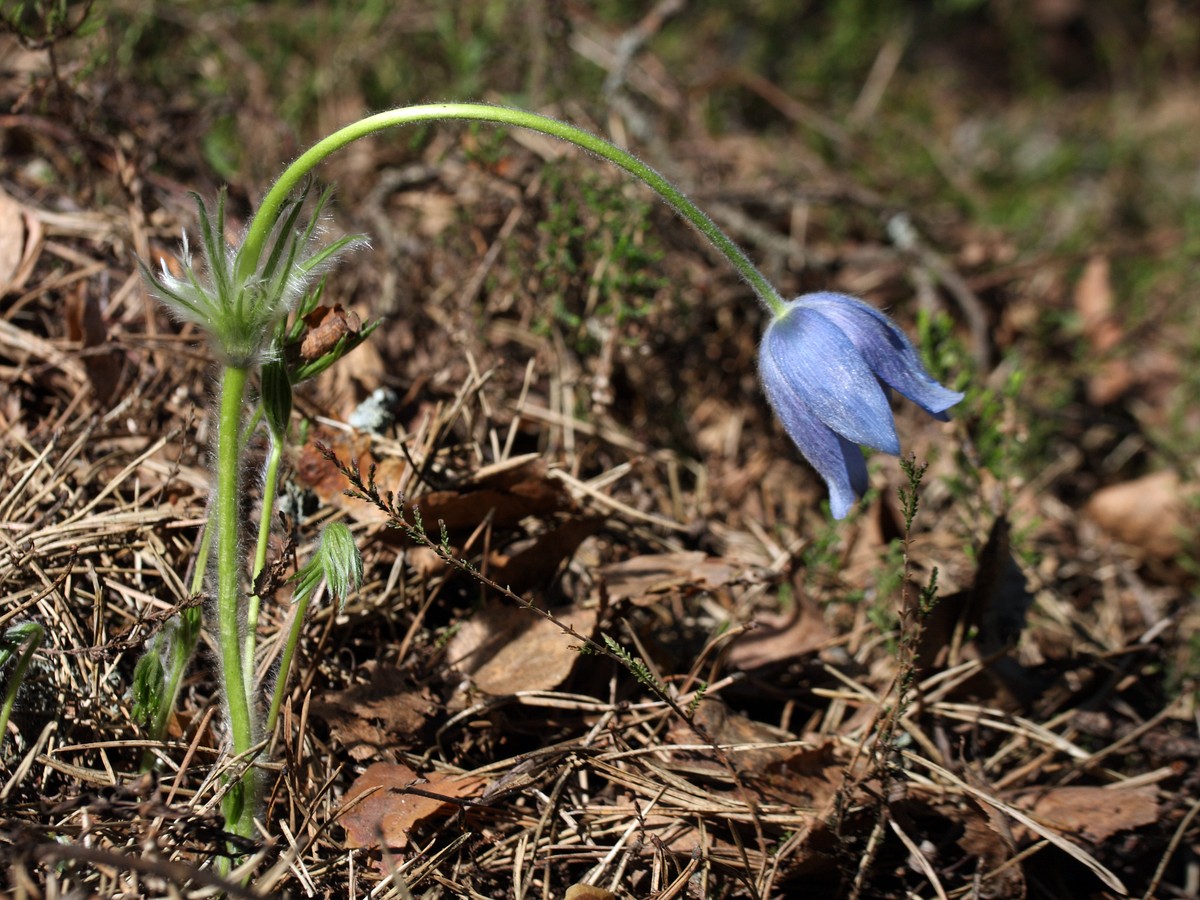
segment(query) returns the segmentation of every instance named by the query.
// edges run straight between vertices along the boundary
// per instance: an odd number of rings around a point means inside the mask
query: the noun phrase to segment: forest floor
[[[15,897],[635,898],[1200,896],[1200,605],[1196,604],[1200,355],[1199,18],[1177,3],[1032,3],[1025,19],[1002,3],[953,3],[919,15],[900,2],[795,11],[792,4],[661,3],[643,19],[638,4],[460,3],[452,14],[408,0],[346,12],[334,4],[134,4],[68,5],[76,17],[40,42],[36,15],[0,35],[0,627],[43,626],[0,749],[0,882]],[[232,238],[280,169],[317,138],[365,113],[404,102],[462,98],[529,107],[613,138],[681,184],[788,296],[826,288],[860,296],[897,318],[941,381],[967,394],[947,424],[895,403],[905,458],[870,457],[871,490],[845,521],[830,519],[825,489],[769,412],[755,362],[766,315],[734,271],[645,189],[599,161],[539,136],[461,124],[415,128],[359,142],[319,170],[337,190],[329,230],[371,237],[329,274],[323,302],[347,325],[382,319],[369,341],[297,394],[273,559],[286,577],[330,520],[351,525],[365,558],[365,584],[344,605],[316,604],[305,623],[283,714],[261,757],[261,840],[231,846],[220,813],[228,757],[212,639],[205,634],[164,741],[152,741],[133,713],[132,670],[166,621],[209,597],[190,588],[210,490],[214,361],[198,331],[171,320],[149,295],[138,264],[178,266],[181,232],[196,233],[194,191],[210,202],[226,184]],[[321,446],[418,510],[428,538],[361,498]],[[263,610],[260,669],[269,676],[289,614],[289,584],[277,583]],[[248,515],[261,486],[245,478]]]

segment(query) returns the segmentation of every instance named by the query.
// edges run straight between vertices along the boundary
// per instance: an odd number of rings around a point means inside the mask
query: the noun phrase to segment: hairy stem
[[[242,662],[242,633],[240,617],[241,577],[239,494],[241,467],[241,445],[240,432],[243,404],[249,373],[247,368],[229,366],[222,371],[217,434],[216,495],[213,505],[217,552],[217,604],[219,651],[221,656],[223,684],[234,754],[241,755],[253,744],[253,723]],[[227,796],[225,807],[228,828],[241,836],[250,836],[254,809],[253,775],[248,771],[241,785],[234,787]]]
[[[588,132],[558,120],[521,110],[475,103],[445,103],[413,106],[390,110],[364,118],[341,129],[318,142],[287,168],[264,198],[250,225],[237,262],[239,276],[247,277],[255,271],[265,243],[286,199],[309,173],[335,151],[360,138],[400,125],[443,120],[477,121],[524,128],[564,140],[607,160],[645,183],[709,240],[747,281],[772,315],[781,315],[786,306],[776,290],[740,248],[716,224],[665,177],[624,150]]]

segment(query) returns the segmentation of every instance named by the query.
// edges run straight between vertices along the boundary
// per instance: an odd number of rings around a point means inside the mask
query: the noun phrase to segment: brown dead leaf
[[[11,290],[25,250],[25,229],[23,207],[0,188],[0,296]]]
[[[1074,291],[1074,306],[1080,317],[1083,335],[1094,355],[1102,358],[1099,368],[1088,381],[1087,389],[1089,402],[1102,406],[1115,402],[1132,388],[1136,380],[1133,369],[1127,359],[1107,357],[1112,349],[1122,343],[1125,336],[1124,331],[1114,312],[1115,300],[1108,257],[1096,255],[1088,261]]]
[[[21,290],[26,284],[36,265],[44,245],[45,228],[33,212],[16,201],[0,188],[0,295]]]
[[[755,613],[755,627],[734,639],[728,652],[727,663],[733,670],[752,671],[777,666],[821,649],[834,638],[825,621],[820,609],[807,593],[799,591],[793,595],[796,599],[789,611]]]
[[[827,810],[845,780],[847,760],[839,758],[836,745],[826,740],[819,744],[797,745],[793,735],[779,728],[750,718],[731,709],[718,699],[709,697],[704,699],[696,711],[694,721],[717,743],[728,746],[764,744],[769,746],[729,750],[730,761],[748,787],[766,801],[784,803],[803,811],[822,813]],[[668,735],[673,743],[694,743],[694,731],[680,723],[672,727]],[[691,769],[723,770],[723,766],[709,754],[689,763]]]
[[[988,805],[970,802],[961,807],[941,806],[947,818],[960,824],[964,830],[956,843],[970,859],[978,860],[981,871],[997,873],[980,886],[979,895],[982,900],[1005,898],[1024,898],[1026,894],[1024,872],[1020,866],[1005,865],[1015,854],[1014,842],[1006,821],[998,811]]]
[[[490,517],[493,527],[510,528],[529,516],[546,516],[574,510],[574,504],[562,482],[549,476],[545,461],[536,454],[528,454],[482,468],[448,489],[429,492],[405,504],[405,515],[412,520],[411,510],[416,509],[431,536],[437,538],[441,522],[451,532],[473,530]],[[329,447],[344,465],[357,463],[365,481],[372,464],[376,465],[375,479],[381,494],[400,487],[407,462],[390,456],[376,463],[371,451],[372,443],[369,434],[318,428],[299,452],[296,463],[296,478],[300,484],[312,490],[322,502],[343,509],[358,522],[372,524],[386,522],[387,516],[371,504],[346,496],[344,492],[349,486],[345,478],[317,447],[318,443]],[[407,541],[400,531],[390,530],[385,535],[389,540]]]
[[[1178,555],[1183,548],[1188,500],[1195,496],[1195,488],[1183,484],[1176,472],[1164,471],[1101,489],[1095,493],[1085,507],[1084,513],[1116,540],[1137,548],[1151,558],[1170,559]]]
[[[303,335],[299,353],[302,360],[309,362],[316,360],[332,350],[342,338],[359,334],[362,329],[361,319],[355,312],[345,310],[339,303],[331,307],[319,306],[303,319],[306,327]]]
[[[331,504],[343,507],[349,506],[343,492],[349,486],[344,476],[320,451],[318,444],[328,447],[344,465],[358,464],[365,478],[374,460],[370,453],[371,440],[369,435],[358,432],[335,431],[322,426],[310,432],[309,440],[298,451],[296,462],[296,480],[304,487],[312,490],[322,504]],[[357,500],[353,506],[367,506]]]
[[[671,553],[642,555],[602,567],[600,571],[609,599],[613,601],[627,600],[639,606],[647,606],[658,602],[667,594],[712,591],[737,583],[749,583],[761,576],[751,567],[717,557],[711,557],[700,551],[681,551]]]
[[[381,386],[388,367],[382,355],[377,341],[370,340],[361,343],[349,354],[320,374],[312,390],[313,394],[328,402],[330,413],[340,421],[349,421],[351,416],[362,400]]]
[[[81,358],[96,396],[103,403],[111,399],[115,394],[119,385],[120,360],[114,347],[99,350],[107,339],[107,331],[96,296],[82,284],[67,294],[65,306],[66,332],[69,340],[93,352],[82,354]]]
[[[365,481],[372,466],[375,465],[375,478],[381,490],[400,484],[407,462],[390,456],[377,463],[372,453],[372,442],[370,434],[330,429],[322,426],[312,431],[308,440],[297,452],[295,465],[297,482],[314,493],[322,504],[345,510],[356,522],[367,524],[379,524],[387,521],[387,515],[371,504],[348,496],[343,492],[351,486],[333,463],[325,458],[317,445],[323,445],[331,449],[342,463],[348,465],[358,464]]]
[[[616,900],[617,895],[605,889],[585,884],[576,884],[568,887],[564,895],[564,900]]]
[[[834,744],[828,743],[815,747],[787,747],[788,754],[771,761],[751,782],[751,787],[767,799],[779,801],[800,809],[823,814],[830,806],[845,780],[846,770],[845,760],[838,758]]]
[[[555,573],[562,562],[572,556],[584,539],[595,533],[605,520],[599,517],[574,517],[516,546],[489,554],[489,576],[517,592],[545,584]]]
[[[447,645],[447,655],[453,667],[469,676],[479,690],[492,695],[504,695],[521,691],[554,689],[570,675],[579,656],[576,641],[551,622],[530,611],[515,608],[511,604],[489,603],[465,622]],[[556,617],[589,638],[597,622],[597,610],[571,606],[554,610]]]
[[[354,760],[364,761],[378,754],[380,750],[395,750],[413,746],[423,725],[436,712],[437,706],[427,692],[416,688],[395,668],[377,668],[369,682],[355,686],[345,691],[328,694],[312,705],[312,713],[327,722],[334,738],[345,747]]]
[[[1124,334],[1114,315],[1114,293],[1111,281],[1110,263],[1106,256],[1095,255],[1088,261],[1074,290],[1074,306],[1080,318],[1083,332],[1093,352],[1102,353],[1109,350],[1121,342]]]
[[[1023,573],[1013,556],[1009,538],[1010,528],[1006,518],[1001,516],[994,521],[987,540],[979,553],[974,582],[969,590],[943,594],[926,620],[921,636],[918,653],[921,667],[928,668],[955,665],[962,660],[959,652],[969,632],[976,630],[975,643],[981,656],[991,656],[1001,652],[1015,643],[1024,627],[1028,609],[1032,602]]]
[[[347,811],[339,820],[347,833],[346,847],[351,848],[377,848],[383,846],[399,849],[407,847],[409,831],[430,817],[450,814],[460,806],[454,800],[479,794],[486,783],[485,779],[470,775],[454,775],[435,771],[424,779],[419,778],[413,770],[402,764],[381,762],[370,766],[351,786],[342,805]],[[356,805],[355,799],[373,789],[378,789]]]
[[[680,855],[688,855],[703,847],[712,848],[716,846],[719,840],[710,833],[704,835],[697,826],[696,819],[682,816],[674,812],[662,813],[652,811],[644,816],[644,833],[658,845]]]
[[[1128,393],[1134,386],[1137,380],[1135,371],[1129,360],[1122,358],[1104,360],[1096,372],[1087,381],[1087,399],[1094,406],[1104,406],[1114,403]]]
[[[1155,823],[1160,815],[1156,787],[1148,786],[1126,789],[1089,786],[1069,786],[1049,789],[1025,795],[1015,804],[1030,811],[1038,822],[1066,835],[1082,837],[1095,844],[1100,844],[1119,832],[1129,831]]]
[[[451,489],[435,491],[422,495],[413,502],[427,527],[435,531],[441,521],[449,530],[474,529],[490,515],[494,527],[510,527],[529,516],[545,516],[573,509],[573,503],[562,482],[549,477],[546,462],[534,453],[485,467]]]

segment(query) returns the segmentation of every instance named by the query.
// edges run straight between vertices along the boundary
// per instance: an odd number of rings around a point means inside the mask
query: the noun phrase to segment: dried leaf
[[[489,557],[489,574],[493,579],[517,592],[542,585],[555,574],[564,560],[571,557],[584,539],[595,533],[605,520],[599,517],[572,518],[517,546],[494,552]]]
[[[302,360],[309,362],[316,360],[333,350],[339,340],[345,337],[356,335],[362,330],[361,318],[355,312],[345,310],[339,303],[331,307],[319,306],[303,319],[306,327],[303,334],[299,353]]]
[[[1102,353],[1119,344],[1123,338],[1123,331],[1114,316],[1114,293],[1111,281],[1110,265],[1107,257],[1097,255],[1092,257],[1086,265],[1074,292],[1074,306],[1081,320],[1083,332],[1093,351]]]
[[[759,573],[751,567],[718,557],[711,557],[700,551],[682,551],[670,553],[641,555],[603,567],[600,571],[609,599],[613,601],[627,600],[637,605],[650,605],[658,602],[667,594],[712,591],[737,583],[749,583],[759,579]]]
[[[1176,472],[1164,471],[1102,489],[1096,492],[1085,507],[1084,513],[1118,541],[1137,548],[1151,558],[1172,559],[1183,550],[1188,498],[1194,496],[1194,488],[1184,486]]]
[[[22,206],[0,188],[0,296],[12,289],[25,249],[25,226]]]
[[[475,613],[458,631],[447,645],[447,656],[456,669],[469,676],[478,689],[492,695],[503,695],[525,690],[548,690],[559,686],[570,674],[579,656],[577,642],[555,625],[532,612],[501,603],[491,603]],[[555,610],[556,617],[589,638],[597,621],[596,610],[573,606]]]
[[[839,757],[836,745],[824,738],[820,744],[798,745],[793,734],[732,710],[718,699],[707,696],[696,710],[694,721],[717,743],[731,748],[728,752],[730,761],[748,787],[766,801],[786,804],[801,812],[826,813],[846,778],[847,760]],[[688,754],[688,769],[693,772],[724,773],[724,766],[707,752],[694,759]],[[674,744],[695,743],[695,736],[691,728],[680,723],[670,727],[669,738]]]
[[[65,305],[66,332],[69,340],[89,349],[101,347],[107,339],[108,330],[104,322],[96,296],[83,285],[67,294]],[[115,394],[119,385],[120,360],[115,346],[102,350],[96,350],[80,356],[94,391],[102,403],[111,399]]]
[[[797,658],[819,650],[833,640],[833,635],[825,622],[821,611],[808,594],[799,590],[789,611],[756,613],[754,619],[755,627],[734,639],[728,652],[727,661],[730,668],[745,671],[753,671],[785,664]]]
[[[921,637],[918,654],[921,666],[927,668],[956,664],[962,659],[954,653],[964,642],[968,633],[976,629],[975,652],[969,655],[995,656],[1014,644],[1024,627],[1028,610],[1032,602],[1023,573],[1012,554],[1007,518],[1000,516],[994,522],[987,540],[979,554],[978,567],[971,590],[943,594],[927,619]],[[1012,667],[993,665],[992,672],[1006,678]]]
[[[450,489],[429,492],[405,504],[405,514],[412,521],[411,509],[418,510],[428,533],[437,540],[440,522],[450,531],[472,530],[489,518],[495,528],[510,528],[529,516],[547,516],[572,510],[574,505],[562,482],[549,476],[545,462],[535,453],[482,468]],[[386,522],[387,516],[371,504],[346,496],[344,491],[349,486],[345,478],[317,447],[318,443],[330,447],[344,464],[358,464],[365,480],[372,464],[376,465],[375,480],[381,493],[399,488],[407,464],[404,460],[388,457],[375,464],[370,436],[363,433],[348,433],[318,428],[297,455],[296,480],[314,492],[322,502],[344,509],[357,521],[369,524]],[[401,532],[392,530],[386,533],[387,538],[402,542],[407,541]]]
[[[320,451],[318,444],[329,447],[344,464],[351,465],[357,463],[361,468],[364,478],[374,461],[370,453],[371,437],[365,433],[337,431],[321,427],[310,432],[309,440],[298,451],[296,462],[296,479],[299,484],[313,491],[322,504],[330,504],[351,510],[370,505],[357,501],[351,502],[343,493],[349,486],[344,475]]]
[[[980,871],[996,873],[980,885],[979,896],[985,900],[1004,898],[1024,898],[1026,894],[1024,872],[1020,866],[1005,865],[1015,854],[1014,841],[1006,820],[998,811],[989,806],[970,801],[960,805],[940,804],[937,808],[951,821],[959,823],[962,827],[962,834],[957,841],[958,846],[972,859],[978,860]]]
[[[567,888],[563,900],[616,900],[617,895],[605,889],[585,884],[576,884]]]
[[[437,706],[427,693],[412,686],[398,670],[389,667],[376,669],[370,681],[341,692],[330,693],[312,705],[312,713],[328,722],[334,738],[345,747],[355,760],[363,761],[376,755],[382,749],[391,750],[413,746],[417,736],[427,719],[436,712]]]
[[[407,847],[409,831],[427,818],[450,814],[460,807],[456,799],[478,795],[486,784],[485,779],[470,775],[454,775],[435,771],[423,780],[404,764],[380,762],[372,765],[352,783],[342,805],[347,811],[339,820],[347,833],[346,847],[351,848],[377,848],[381,846],[399,849]],[[357,797],[373,789],[378,789],[359,803],[354,804]]]
[[[771,761],[753,781],[751,786],[767,799],[781,801],[799,809],[823,814],[830,806],[845,780],[846,768],[845,760],[838,758],[833,744],[829,743],[814,747],[790,747],[788,754]]]
[[[7,237],[0,238],[0,242],[9,246],[6,252],[11,253],[17,224],[12,220],[14,207],[19,212],[24,233],[23,238],[23,248],[16,267],[10,271],[11,257],[7,258],[4,264],[0,266],[0,296],[6,293],[21,290],[29,280],[40,257],[45,241],[45,229],[39,218],[30,210],[16,203],[0,189],[0,206],[8,209],[0,209],[0,218],[5,220],[4,228],[7,232]]]
[[[529,516],[545,516],[573,509],[573,503],[562,482],[549,477],[546,463],[537,454],[529,454],[482,468],[469,479],[455,485],[454,489],[435,491],[422,495],[413,501],[428,529],[436,531],[439,520],[450,530],[473,529],[490,516],[494,527],[510,527]]]
[[[1090,786],[1069,786],[1048,789],[1026,795],[1018,804],[1032,813],[1038,822],[1066,835],[1082,837],[1097,845],[1120,832],[1129,831],[1155,823],[1160,815],[1156,789],[1153,785],[1127,789]]]
[[[375,478],[381,489],[400,484],[407,464],[404,460],[392,457],[376,462],[372,453],[372,440],[369,434],[362,432],[348,432],[320,427],[311,431],[309,439],[298,451],[295,466],[297,483],[313,492],[322,503],[344,510],[357,522],[368,524],[381,524],[387,522],[387,515],[372,504],[348,496],[344,493],[350,486],[344,475],[320,451],[318,444],[328,447],[346,465],[358,464],[365,480],[371,467],[375,465]]]
[[[1109,352],[1125,340],[1124,331],[1114,313],[1115,303],[1109,260],[1100,255],[1090,258],[1074,291],[1074,304],[1081,321],[1083,334],[1093,353],[1102,359],[1100,366],[1088,382],[1087,388],[1089,401],[1096,405],[1106,405],[1116,401],[1130,390],[1136,379],[1129,361],[1122,358],[1111,358]]]

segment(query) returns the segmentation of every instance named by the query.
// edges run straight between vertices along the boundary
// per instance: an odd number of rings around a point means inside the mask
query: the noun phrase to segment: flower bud
[[[300,603],[306,601],[323,578],[330,590],[339,600],[339,608],[343,606],[348,595],[360,587],[363,576],[363,565],[362,558],[350,529],[342,522],[333,522],[326,526],[322,532],[318,552],[294,576],[297,586],[292,602]]]
[[[286,433],[292,409],[293,393],[286,365],[281,359],[272,359],[263,364],[261,371],[261,403],[268,426],[273,436],[280,438]]]

